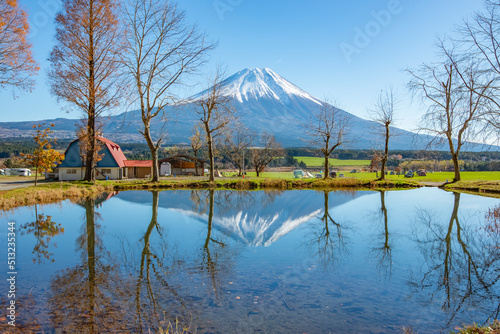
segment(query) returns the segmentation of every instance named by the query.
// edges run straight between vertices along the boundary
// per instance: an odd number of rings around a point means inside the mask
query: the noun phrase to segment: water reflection
[[[140,241],[143,243],[140,259],[140,265],[137,280],[135,286],[135,304],[138,327],[140,333],[158,330],[162,325],[166,327],[164,323],[165,319],[169,319],[182,314],[186,307],[181,297],[177,291],[178,287],[171,283],[169,277],[183,268],[175,265],[183,262],[178,256],[175,261],[168,261],[174,256],[170,251],[166,239],[162,234],[162,229],[158,222],[158,215],[159,191],[152,191],[152,210],[151,219],[143,236]],[[151,245],[151,237],[155,231],[159,236],[160,244],[154,250]]]
[[[379,272],[384,275],[390,279],[392,272],[393,259],[392,256],[392,246],[390,240],[389,226],[388,211],[386,204],[386,191],[382,190],[379,191],[380,197],[380,208],[378,212],[376,220],[381,221],[382,228],[374,237],[376,240],[377,245],[373,248],[371,252],[374,257],[376,261]]]
[[[500,268],[498,254],[492,252],[484,237],[477,228],[472,228],[468,225],[463,226],[459,217],[460,193],[454,193],[454,204],[448,224],[443,224],[434,218],[435,214],[422,208],[417,215],[413,232],[413,237],[426,263],[420,273],[414,273],[409,282],[412,292],[420,301],[423,305],[437,303],[447,315],[447,325],[451,324],[457,315],[472,310],[479,310],[485,315],[483,319],[476,319],[476,321],[486,321],[490,318],[497,318],[500,310],[500,296],[497,285],[500,276],[498,272]]]
[[[313,224],[311,227],[311,232],[308,238],[308,245],[324,269],[328,270],[333,268],[347,252],[346,242],[344,238],[343,231],[345,227],[333,219],[330,213],[330,206],[329,197],[330,191],[326,190],[322,192],[323,194],[323,212],[318,217],[322,224]]]
[[[498,316],[500,306],[498,236],[492,237],[484,226],[484,211],[497,201],[433,190],[422,189],[408,192],[345,192],[327,191],[243,192],[202,190],[188,191],[138,191],[121,193],[112,198],[87,199],[78,206],[69,204],[61,209],[67,216],[36,208],[36,223],[22,242],[29,250],[22,277],[46,276],[35,283],[24,281],[22,295],[17,299],[35,314],[22,313],[23,329],[86,333],[116,332],[153,333],[177,320],[197,333],[263,332],[354,333],[376,332],[399,333],[401,327],[412,323],[418,332],[436,332],[440,327],[445,331],[464,322],[481,321]],[[35,227],[44,225],[48,220],[62,223],[49,225],[66,229],[60,234],[35,232]],[[74,224],[74,211],[82,211],[83,225]],[[30,252],[33,247],[43,250],[33,263]],[[31,212],[24,221],[33,221]],[[26,294],[34,285],[35,294]],[[482,211],[476,216],[471,208]]]
[[[99,333],[127,329],[125,301],[129,298],[131,291],[120,273],[116,264],[105,249],[102,237],[101,225],[96,223],[99,215],[95,212],[96,200],[91,197],[80,203],[85,209],[85,217],[81,232],[76,244],[76,251],[81,254],[81,262],[77,265],[59,272],[55,276],[51,281],[49,303],[51,311],[50,318],[53,327],[62,332],[75,333]]]
[[[32,252],[34,255],[33,262],[39,263],[43,263],[45,259],[53,262],[53,253],[50,251],[51,247],[56,247],[55,243],[51,244],[51,239],[60,234],[64,233],[64,229],[61,224],[53,221],[51,216],[42,213],[38,213],[38,205],[34,204],[35,216],[35,221],[25,224],[20,227],[20,231],[22,235],[28,235],[32,234],[36,239],[36,242]]]

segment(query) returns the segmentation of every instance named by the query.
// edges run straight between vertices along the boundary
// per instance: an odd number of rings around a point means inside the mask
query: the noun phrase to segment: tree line
[[[188,22],[184,11],[173,1],[149,0],[63,0],[62,9],[55,18],[55,44],[50,55],[48,75],[51,93],[68,109],[82,111],[83,119],[78,135],[85,148],[85,181],[95,181],[95,168],[99,155],[100,116],[120,107],[134,106],[140,109],[143,126],[139,130],[147,143],[153,163],[152,182],[159,181],[158,154],[168,133],[152,134],[151,123],[168,121],[178,115],[166,112],[168,106],[177,105],[178,113],[193,112],[198,116],[198,124],[194,125],[191,147],[195,156],[202,146],[206,148],[210,167],[209,178],[214,179],[215,156],[219,150],[224,150],[241,172],[246,150],[250,150],[250,163],[258,174],[277,157],[284,156],[284,151],[271,133],[251,133],[239,120],[238,114],[224,90],[225,73],[219,64],[206,80],[207,90],[190,101],[184,100],[176,93],[202,71],[217,43],[213,41],[195,25]],[[415,96],[421,99],[427,110],[419,127],[421,132],[435,136],[430,145],[439,142],[447,142],[455,172],[454,182],[460,180],[459,162],[466,142],[485,140],[498,134],[500,102],[498,97],[500,72],[500,57],[496,51],[500,43],[498,34],[500,1],[487,0],[483,11],[474,14],[462,24],[453,37],[440,39],[437,44],[438,60],[407,71],[410,77],[408,88]],[[26,12],[19,7],[18,0],[11,0],[0,3],[0,87],[29,91],[35,86],[33,75],[40,69],[31,54],[31,46],[27,38],[29,30]],[[348,148],[352,140],[348,114],[342,111],[335,102],[326,101],[310,113],[309,120],[303,124],[307,141],[324,159],[325,178],[329,177],[329,159],[339,148]],[[385,171],[389,158],[390,138],[394,136],[393,126],[398,106],[398,98],[392,87],[381,91],[370,113],[383,144],[380,153],[381,179],[385,179]]]

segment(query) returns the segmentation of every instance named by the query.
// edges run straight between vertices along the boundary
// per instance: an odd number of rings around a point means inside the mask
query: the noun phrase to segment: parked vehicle
[[[5,171],[2,169],[0,169],[0,175],[5,175]]]
[[[294,178],[303,178],[304,176],[304,172],[301,170],[296,170],[293,172]]]
[[[339,178],[343,178],[344,176],[343,172],[342,174],[341,172],[338,176]]]
[[[355,170],[351,170],[350,173],[357,173],[357,170],[353,169]]]
[[[12,169],[8,169],[5,171],[6,175],[17,176],[31,176],[31,170],[26,168],[10,168]]]
[[[315,173],[315,178],[319,179],[323,178],[323,174],[319,173],[317,173],[316,175]]]
[[[413,178],[414,176],[415,175],[411,172],[407,172],[404,177],[407,178]]]
[[[31,170],[29,169],[23,168],[21,168],[17,170],[17,175],[22,176],[31,176]]]

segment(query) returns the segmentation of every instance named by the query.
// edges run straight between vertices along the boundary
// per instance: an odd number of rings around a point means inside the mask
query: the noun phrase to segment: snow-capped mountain
[[[302,147],[307,146],[303,124],[306,123],[312,111],[317,110],[324,102],[304,91],[278,74],[267,68],[261,69],[256,68],[239,71],[222,82],[222,94],[231,98],[233,106],[240,121],[257,134],[264,132],[272,133],[284,147]],[[166,144],[187,144],[193,127],[200,119],[194,111],[198,106],[193,102],[206,95],[206,90],[193,96],[184,103],[166,108],[165,113],[168,123],[159,117],[152,124],[152,134],[166,133]],[[144,138],[138,133],[143,127],[140,111],[129,111],[118,115],[105,118],[103,131],[105,136],[117,142],[144,142]],[[350,146],[344,148],[359,149],[368,149],[381,147],[381,139],[374,130],[377,126],[374,122],[363,119],[341,110],[349,120],[349,132]],[[390,149],[424,149],[430,138],[392,127],[392,132],[395,136],[391,138]],[[18,122],[0,123],[0,137],[32,137],[32,127],[36,122]],[[75,126],[79,121],[59,118],[55,120],[46,120],[45,123],[56,123],[56,137],[61,138],[73,138]],[[486,150],[485,146],[477,145],[471,150]],[[436,149],[448,149],[444,146]]]
[[[226,79],[222,82],[222,95],[234,98],[240,103],[263,99],[276,100],[285,105],[299,98],[309,100],[320,106],[324,103],[301,89],[268,68],[260,69],[256,68],[254,69],[245,69],[234,74]],[[192,97],[196,99],[206,95],[206,90]]]

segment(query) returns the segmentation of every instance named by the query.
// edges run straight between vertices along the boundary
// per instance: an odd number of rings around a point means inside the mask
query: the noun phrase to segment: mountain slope
[[[223,82],[222,94],[230,98],[241,122],[258,134],[264,131],[274,134],[278,141],[285,147],[302,147],[308,145],[304,140],[304,129],[302,124],[306,123],[311,112],[318,109],[324,102],[309,94],[268,68],[263,69],[245,69],[229,77]],[[177,144],[188,143],[192,128],[198,121],[198,116],[194,111],[197,106],[193,102],[205,96],[206,91],[198,93],[187,100],[192,102],[175,106],[171,106],[165,109],[165,114],[168,121],[166,124],[159,118],[152,123],[152,133],[157,135],[163,132],[167,135],[165,142],[171,144]],[[119,142],[144,142],[143,137],[139,134],[142,124],[140,111],[131,111],[103,119],[104,126],[103,130],[104,136]],[[374,134],[377,126],[374,122],[363,119],[341,110],[349,120],[350,137],[353,143],[347,148],[356,149],[368,149],[380,147],[381,138]],[[428,136],[419,135],[400,129],[392,128],[392,133],[396,135],[390,139],[390,149],[410,150],[415,149],[423,149],[429,140]],[[0,122],[0,137],[28,137],[32,135],[31,126],[39,122],[14,122],[4,123]],[[47,120],[46,123],[56,123],[57,138],[70,138],[74,136],[75,125],[80,121],[59,118],[55,120]],[[486,146],[478,145],[472,150],[487,150]],[[447,146],[441,146],[436,149],[447,150]]]

